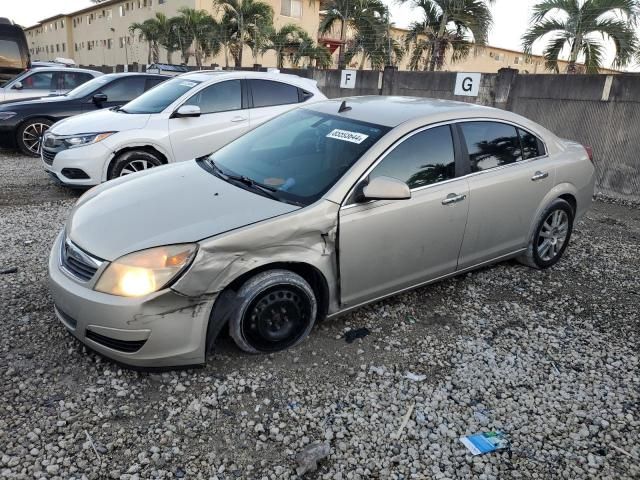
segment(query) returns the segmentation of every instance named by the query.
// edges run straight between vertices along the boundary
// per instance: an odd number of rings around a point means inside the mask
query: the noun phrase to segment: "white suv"
[[[213,152],[257,125],[299,105],[327,99],[318,89],[315,81],[277,72],[205,71],[180,75],[157,86],[122,107],[82,114],[54,124],[44,136],[42,152],[45,169],[64,184],[74,186],[92,186],[111,179],[167,163],[193,159]]]

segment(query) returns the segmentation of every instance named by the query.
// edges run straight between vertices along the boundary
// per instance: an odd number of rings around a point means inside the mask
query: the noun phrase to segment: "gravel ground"
[[[55,319],[46,284],[46,259],[52,242],[79,193],[52,185],[35,160],[0,152],[0,269],[18,265],[18,273],[0,275],[0,317],[4,327],[0,336],[0,478],[121,478],[267,479],[296,478],[296,454],[319,441],[329,446],[329,454],[306,479],[508,478],[640,478],[640,370],[639,366],[640,210],[598,201],[577,228],[565,258],[551,271],[534,271],[511,261],[363,308],[342,318],[319,325],[308,340],[291,351],[265,356],[243,355],[227,337],[220,340],[217,353],[203,369],[153,373],[130,371],[84,350]],[[503,430],[511,442],[511,451],[472,457],[458,440],[460,436],[488,430]],[[367,327],[371,334],[349,345],[342,337],[349,329]],[[408,372],[425,377],[405,378]]]

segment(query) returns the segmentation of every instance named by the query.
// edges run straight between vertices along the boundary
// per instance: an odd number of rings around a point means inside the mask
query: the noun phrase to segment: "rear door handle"
[[[464,201],[466,199],[466,195],[462,194],[461,195],[453,193],[447,196],[443,201],[442,199],[442,205],[449,205]]]
[[[238,116],[236,116],[231,119],[231,122],[235,123],[245,121],[247,120],[246,117]]]
[[[531,179],[533,181],[537,181],[548,178],[549,174],[548,172],[537,171],[533,176]]]

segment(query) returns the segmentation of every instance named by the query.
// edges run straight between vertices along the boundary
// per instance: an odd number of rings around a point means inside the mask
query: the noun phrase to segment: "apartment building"
[[[214,0],[109,0],[75,12],[53,16],[25,30],[32,58],[39,60],[51,60],[58,57],[71,58],[79,65],[147,64],[149,49],[148,43],[131,34],[129,28],[133,22],[142,22],[160,12],[170,17],[178,15],[178,10],[183,7],[206,10],[215,16],[219,15],[214,6]],[[487,46],[475,49],[464,61],[453,63],[449,55],[444,69],[450,71],[469,71],[493,74],[502,68],[515,68],[524,73],[549,73],[545,68],[544,58],[540,56],[527,57],[520,51]],[[332,52],[335,68],[338,64],[338,53],[340,42],[339,24],[327,34],[318,35],[320,0],[264,0],[272,5],[274,12],[274,26],[279,28],[288,23],[298,24]],[[214,58],[207,58],[205,64],[232,65],[230,57],[223,52]],[[267,67],[275,67],[277,63],[273,51],[258,58],[258,62]],[[390,26],[391,36],[403,45],[407,30]],[[349,68],[371,68],[367,61],[362,65],[362,56],[355,56]],[[245,48],[243,55],[243,66],[252,66],[254,60],[249,49]],[[402,71],[409,68],[409,53],[397,65]],[[167,61],[166,51],[160,48],[160,61]],[[181,60],[178,52],[172,57],[175,64]],[[560,62],[560,71],[566,71],[567,62]],[[618,73],[612,70],[603,70],[602,73]],[[352,32],[347,30],[347,37],[351,38]],[[193,56],[189,63],[196,64]]]
[[[206,10],[214,16],[219,15],[212,0],[111,0],[71,13],[61,14],[45,19],[33,26],[25,29],[28,43],[33,59],[42,60],[51,60],[58,57],[73,59],[78,65],[110,65],[139,63],[147,65],[149,48],[148,43],[131,34],[129,28],[132,23],[140,23],[155,16],[156,12],[161,12],[170,17],[178,15],[178,10],[183,7]],[[319,0],[264,0],[272,5],[274,12],[274,25],[277,29],[288,23],[298,24],[314,37],[318,29],[319,15]],[[275,56],[271,51],[258,60],[264,65],[269,67],[277,65]],[[223,65],[227,62],[233,62],[221,52],[216,58],[207,58],[207,64],[212,63]],[[243,53],[243,66],[251,66],[254,62],[248,47]],[[167,61],[166,51],[160,48],[160,61]],[[179,53],[175,53],[173,57],[174,64],[180,61]],[[196,64],[193,56],[189,63]]]

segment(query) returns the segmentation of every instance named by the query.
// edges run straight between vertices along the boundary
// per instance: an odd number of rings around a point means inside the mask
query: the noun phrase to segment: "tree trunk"
[[[435,71],[441,63],[441,42],[445,32],[448,21],[447,13],[443,12],[442,18],[437,36],[434,40],[434,43],[432,48],[431,57],[428,68],[429,71]]]
[[[582,33],[578,32],[573,43],[570,55],[567,70],[567,74],[577,74],[577,62],[583,37]]]
[[[339,50],[338,65],[338,69],[345,69],[345,50],[344,52],[346,41],[346,32],[345,19],[343,18],[341,22],[340,45]]]

